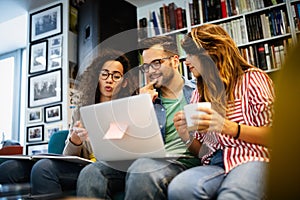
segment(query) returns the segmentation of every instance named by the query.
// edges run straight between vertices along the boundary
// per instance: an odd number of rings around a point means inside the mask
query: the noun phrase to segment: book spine
[[[186,16],[187,18],[186,13],[186,9],[182,9],[182,19],[183,27],[187,27],[187,21]]]
[[[255,66],[255,62],[254,51],[253,46],[249,46],[250,61],[250,64]]]
[[[227,16],[227,11],[226,0],[221,0],[221,8],[222,18],[226,18]]]
[[[159,9],[160,15],[160,20],[162,29],[162,33],[165,33],[165,29],[166,31],[165,26],[165,15],[164,10],[162,5]]]
[[[189,7],[190,19],[192,27],[194,25],[195,25],[194,21],[194,17],[193,4],[192,2],[189,2]]]
[[[166,27],[167,31],[170,31],[171,29],[170,21],[169,8],[168,6],[164,4],[163,6],[164,8],[166,20]]]
[[[175,8],[175,3],[173,2],[171,3],[170,3],[168,7],[169,9],[170,25],[170,29],[172,30],[176,30],[176,23]]]
[[[264,44],[265,54],[266,60],[267,70],[271,70],[272,68],[271,58],[270,53],[269,47],[268,43],[266,43]]]
[[[280,52],[279,46],[274,46],[275,58],[275,68],[278,69],[279,69],[281,65]]]
[[[176,23],[177,21],[176,25],[177,30],[178,29],[182,29],[184,27],[183,24],[183,22],[182,9],[183,8],[180,7],[176,8],[175,13],[176,11],[176,20],[177,18]]]
[[[227,12],[228,17],[232,16],[232,9],[231,4],[231,0],[226,0]]]
[[[283,65],[285,60],[285,55],[284,46],[283,45],[279,45],[279,49],[280,57],[281,65]]]
[[[195,25],[200,23],[200,19],[199,6],[199,0],[193,0],[193,9],[194,23]]]
[[[154,11],[152,11],[152,20],[154,28],[155,34],[155,35],[159,35],[160,33],[158,22],[157,15],[156,17],[156,12]]]
[[[266,60],[265,49],[263,44],[260,44],[258,47],[258,52],[259,64],[259,68],[263,70],[267,70],[268,69],[267,66]]]

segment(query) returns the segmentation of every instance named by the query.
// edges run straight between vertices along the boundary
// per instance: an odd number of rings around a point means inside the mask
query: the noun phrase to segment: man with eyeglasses
[[[187,155],[178,159],[170,160],[143,158],[138,159],[131,164],[127,172],[123,172],[103,166],[89,165],[80,172],[77,188],[77,195],[80,196],[94,197],[106,199],[111,199],[116,192],[125,189],[125,199],[167,199],[167,187],[169,183],[176,175],[185,170],[200,164],[200,160],[192,156],[187,147],[192,140],[192,138],[188,141],[182,141],[179,137],[173,123],[173,117],[176,112],[183,109],[183,106],[189,103],[192,93],[195,88],[195,83],[186,79],[179,73],[178,68],[180,63],[176,45],[170,37],[164,36],[149,38],[141,42],[140,47],[142,50],[143,63],[139,68],[146,76],[147,82],[146,86],[140,89],[140,93],[151,93],[154,106],[167,152],[172,153]],[[89,176],[92,180],[87,182]]]

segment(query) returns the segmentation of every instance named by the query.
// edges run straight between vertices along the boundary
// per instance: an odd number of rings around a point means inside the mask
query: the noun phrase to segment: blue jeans
[[[149,158],[140,158],[132,163],[128,169],[128,172],[122,171],[112,168],[105,163],[101,162],[92,163],[84,168],[80,173],[77,184],[77,196],[86,197],[93,197],[105,199],[112,199],[113,195],[119,192],[125,191],[125,199],[131,200],[138,199],[167,199],[167,187],[169,183],[174,177],[185,169],[180,163],[171,163],[167,161],[151,159]]]
[[[126,172],[121,171],[111,167],[106,163],[99,161],[90,164],[83,168],[79,175],[77,183],[77,196],[82,197],[94,197],[104,199],[111,199],[114,194],[124,191],[125,181]]]
[[[76,191],[77,178],[83,166],[75,163],[59,160],[46,159],[42,159],[35,163],[32,169],[31,176],[32,195],[49,194],[61,194],[65,191]]]
[[[4,184],[21,183],[28,182],[30,181],[30,177],[31,169],[34,163],[34,162],[27,160],[7,160],[0,164],[0,184]]]
[[[174,178],[169,186],[168,193],[169,200],[182,199],[198,199],[239,200],[243,199],[247,200],[266,199],[266,180],[268,163],[256,161],[252,161],[238,166],[233,169],[226,175],[222,166],[218,165],[212,165],[195,167],[185,171]]]

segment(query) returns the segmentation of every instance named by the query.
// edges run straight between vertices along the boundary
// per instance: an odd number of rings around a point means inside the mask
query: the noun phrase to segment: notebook
[[[133,96],[102,103],[81,107],[80,112],[84,125],[88,132],[90,141],[96,158],[103,161],[115,161],[134,160],[141,157],[162,158],[177,158],[184,155],[167,154],[164,145],[153,104],[149,94],[141,94],[139,95]]]

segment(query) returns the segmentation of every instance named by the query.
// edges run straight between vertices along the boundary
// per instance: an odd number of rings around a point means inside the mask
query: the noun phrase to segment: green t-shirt
[[[166,112],[166,120],[167,118],[166,124],[165,147],[168,153],[180,154],[189,155],[194,155],[189,152],[187,147],[181,140],[174,125],[173,120],[174,116],[178,111],[183,110],[183,106],[187,104],[186,100],[185,99],[181,93],[181,96],[177,99],[173,99],[161,98],[164,108],[165,106]],[[200,164],[200,159],[196,158],[181,158],[177,160],[179,161],[188,168],[192,167],[197,166]]]

